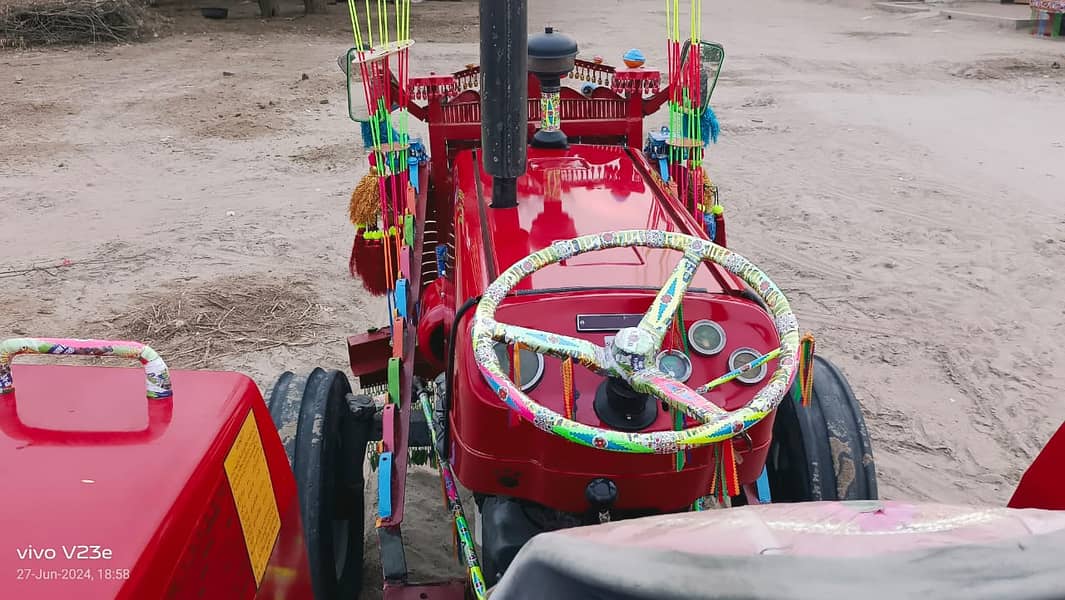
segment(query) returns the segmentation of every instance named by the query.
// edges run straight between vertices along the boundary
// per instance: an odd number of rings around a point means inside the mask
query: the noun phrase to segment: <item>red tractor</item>
[[[724,54],[717,44],[671,39],[668,79],[630,52],[624,68],[577,58],[577,42],[550,28],[529,38],[524,0],[481,1],[481,63],[447,76],[406,77],[403,40],[358,45],[340,60],[350,82],[361,78],[366,88],[378,212],[358,230],[352,268],[389,303],[391,321],[347,341],[352,375],[360,381],[357,393],[344,372],[316,369],[304,377],[285,372],[264,399],[249,378],[233,373],[171,371],[152,349],[136,343],[22,338],[0,344],[0,452],[9,487],[4,509],[6,598],[199,598],[353,599],[362,589],[364,522],[369,515],[379,543],[385,598],[711,598],[743,595],[732,582],[716,590],[702,578],[741,572],[750,597],[785,597],[754,582],[756,572],[821,581],[851,568],[838,559],[964,541],[1016,538],[1018,529],[951,517],[963,514],[878,502],[874,463],[859,404],[839,369],[814,352],[779,288],[756,266],[727,248],[724,215],[699,161],[714,82]],[[408,463],[426,456],[438,465],[468,579],[436,583],[409,582],[402,531]],[[1065,494],[1047,465],[1061,464],[1064,439],[1049,445],[1017,492],[1015,505],[1061,510]],[[145,370],[10,364],[22,353],[112,355],[140,359]],[[843,541],[834,562],[775,563],[765,553],[821,554],[853,532],[899,534],[872,545]],[[428,148],[379,121],[395,107],[429,126]],[[643,120],[669,103],[672,129],[644,137]],[[364,465],[368,447],[374,461],[378,500],[367,516]],[[1058,531],[1061,516],[1005,516],[1039,531]],[[879,573],[904,597],[916,588],[898,587],[899,563]],[[460,502],[459,484],[476,498],[472,526]],[[972,535],[953,538],[932,533],[963,530]],[[1040,555],[1032,577],[1047,575]]]
[[[393,88],[387,106],[399,106],[428,125],[428,160],[382,184],[386,197],[408,178],[416,199],[409,248],[410,278],[388,292],[390,306],[409,304],[392,323],[349,340],[350,363],[363,388],[393,387],[384,406],[379,489],[391,494],[379,516],[386,581],[405,578],[402,554],[390,555],[388,543],[402,517],[403,474],[411,437],[421,426],[418,395],[428,398],[436,454],[476,499],[481,568],[487,586],[495,583],[524,544],[539,532],[590,523],[748,502],[871,499],[877,496],[873,459],[859,404],[838,368],[805,348],[787,302],[770,278],[726,247],[724,214],[692,154],[704,144],[686,123],[644,138],[643,119],[676,100],[682,87],[698,100],[688,106],[695,121],[704,115],[725,53],[719,45],[691,40],[674,44],[670,74],[649,68],[637,51],[626,55],[624,68],[577,58],[577,41],[550,28],[528,37],[523,2],[482,3],[482,63],[452,74],[409,79],[410,99],[404,103],[401,79],[381,74],[378,89]],[[340,63],[353,79],[376,77],[352,50]],[[354,272],[372,273],[358,262],[381,260],[363,247],[353,257]]]

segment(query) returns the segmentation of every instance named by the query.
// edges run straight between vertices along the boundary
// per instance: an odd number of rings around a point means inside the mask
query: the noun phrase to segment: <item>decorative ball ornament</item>
[[[626,52],[622,57],[625,64],[628,68],[637,68],[643,66],[646,60],[644,55],[639,49],[633,48]]]

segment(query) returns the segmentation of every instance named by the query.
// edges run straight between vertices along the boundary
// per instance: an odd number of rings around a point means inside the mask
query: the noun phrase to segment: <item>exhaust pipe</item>
[[[517,178],[524,174],[526,169],[528,116],[527,29],[527,0],[479,0],[480,33],[481,145],[482,164],[486,172],[493,176],[491,208],[511,208],[517,205]]]

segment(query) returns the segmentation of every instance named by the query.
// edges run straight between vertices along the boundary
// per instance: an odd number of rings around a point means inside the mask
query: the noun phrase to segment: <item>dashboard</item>
[[[656,357],[658,368],[694,389],[750,362],[779,346],[772,319],[756,303],[726,295],[689,292],[675,321]],[[601,346],[607,345],[619,329],[636,326],[653,300],[655,292],[630,290],[594,291],[590,290],[571,294],[507,299],[499,308],[496,317],[501,322],[581,338]],[[496,355],[504,371],[535,401],[561,414],[563,410],[562,360],[520,348],[515,370],[513,346],[497,342]],[[776,366],[774,359],[705,394],[710,401],[727,410],[732,410],[747,403]],[[575,367],[573,379],[577,421],[594,426],[603,427],[590,402],[581,402],[580,397],[591,398],[605,378],[583,368]],[[673,427],[666,415],[661,415],[647,430]],[[581,310],[593,305],[597,311]]]

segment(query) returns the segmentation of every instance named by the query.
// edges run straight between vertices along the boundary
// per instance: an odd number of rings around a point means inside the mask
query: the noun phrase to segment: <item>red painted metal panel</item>
[[[387,367],[388,359],[392,356],[391,333],[387,326],[370,333],[358,334],[347,338],[349,363],[353,375],[359,378],[362,388],[384,384],[387,380]],[[416,371],[420,376],[431,377],[440,371],[427,357],[423,357],[420,348],[416,350]]]
[[[256,598],[254,576],[222,463],[249,411],[254,409],[281,521],[280,535],[273,548],[258,597],[271,597],[284,591],[292,598],[311,600],[293,475],[258,389],[248,377],[233,373],[172,371],[174,394],[169,418],[162,419],[146,410],[142,369],[60,366],[14,365],[18,391],[0,399],[0,459],[7,484],[0,516],[0,527],[10,548],[0,554],[0,566],[14,576],[0,585],[0,597],[66,599],[71,597],[164,598],[168,589],[203,591],[202,598]],[[101,546],[87,555],[109,551],[110,559],[67,559],[64,549],[76,545]],[[55,560],[19,558],[30,547],[55,551]],[[61,579],[17,581],[20,568]],[[71,569],[89,570],[92,580],[63,580]],[[67,433],[73,429],[96,432],[90,437]],[[128,434],[148,430],[153,435],[138,439]]]
[[[421,303],[421,313],[417,329],[418,351],[426,360],[429,366],[437,372],[442,371],[446,363],[446,349],[455,311],[454,286],[448,278],[438,278],[425,287]]]
[[[650,185],[624,148],[613,146],[574,146],[565,151],[530,148],[528,154],[530,169],[519,179],[518,207],[514,209],[483,209],[478,196],[478,183],[484,195],[483,205],[488,206],[491,198],[491,179],[478,168],[471,152],[460,153],[455,160],[463,217],[460,229],[464,243],[456,262],[465,272],[459,274],[459,299],[479,295],[489,281],[490,273],[482,255],[495,262],[500,271],[556,240],[607,231],[627,229],[659,229],[699,235],[695,225],[682,217],[684,210]],[[613,261],[606,255],[632,254],[627,249],[598,252],[578,262],[581,266],[551,266],[530,276],[519,285],[519,289],[601,285],[607,287],[630,286],[661,287],[682,256],[672,250],[639,248],[637,252],[643,262]],[[700,271],[692,285],[710,292],[722,292],[722,286],[708,267]],[[481,235],[481,212],[486,215],[488,236]],[[560,179],[549,186],[548,178]],[[554,198],[549,188],[558,192]]]
[[[214,494],[206,497],[211,499],[194,530],[183,557],[174,572],[171,584],[166,591],[166,599],[177,600],[188,598],[249,598],[255,594],[255,583],[248,570],[248,558],[244,543],[238,514],[231,491],[226,483],[224,475],[220,475],[214,484]]]
[[[1022,477],[1008,505],[1011,508],[1034,508],[1050,510],[1065,510],[1065,479],[1061,475],[1065,467],[1065,424],[1063,424],[1049,441]]]

